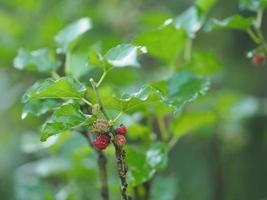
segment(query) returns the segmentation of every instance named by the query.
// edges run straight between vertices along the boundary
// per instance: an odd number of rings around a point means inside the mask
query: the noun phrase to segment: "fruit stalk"
[[[126,176],[128,169],[128,167],[125,161],[125,150],[123,150],[123,148],[119,146],[114,142],[114,143],[113,143],[115,147],[116,155],[118,170],[118,175],[120,179],[121,186],[120,189],[122,200],[128,200],[132,199],[127,195],[127,189],[128,185],[126,180]]]

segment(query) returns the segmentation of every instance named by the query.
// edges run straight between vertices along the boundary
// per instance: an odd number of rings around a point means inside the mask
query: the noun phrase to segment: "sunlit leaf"
[[[210,31],[212,30],[225,28],[234,29],[245,31],[252,26],[254,21],[254,17],[245,18],[239,15],[235,15],[227,18],[223,20],[221,20],[213,19],[208,22],[205,28],[205,30]]]
[[[190,38],[194,38],[196,33],[200,30],[204,23],[205,17],[205,16],[202,12],[198,7],[192,6],[180,15],[174,19],[174,24],[177,29],[184,28],[187,34]]]
[[[53,100],[49,99],[41,101],[39,100],[33,100],[28,102],[24,105],[21,118],[24,119],[26,118],[29,113],[34,115],[39,116],[46,113],[47,112],[53,110],[59,106],[59,103]]]
[[[81,112],[78,105],[70,104],[64,104],[54,112],[52,116],[46,121],[42,128],[42,132],[41,141],[46,141],[48,137],[70,129],[77,128],[84,126],[90,126],[93,121],[94,120],[92,116],[86,115]]]
[[[176,57],[183,49],[186,36],[183,30],[178,30],[173,26],[172,21],[171,19],[170,19],[166,21],[164,25],[153,31],[146,32],[140,33],[142,34],[137,35],[134,41],[135,44],[140,45],[147,47],[148,53],[148,54],[156,57],[169,64],[170,64],[174,61]]]
[[[52,52],[47,49],[41,49],[29,52],[23,49],[20,49],[15,59],[14,60],[14,67],[20,70],[26,69],[29,70],[41,72],[50,72],[57,69],[59,67],[60,63],[61,62],[57,61],[55,56]]]
[[[69,77],[62,77],[62,78],[55,80],[50,78],[40,81],[36,83],[30,88],[28,90],[24,95],[22,99],[24,103],[30,100],[46,99],[51,98],[73,99],[80,99],[82,98],[85,91],[86,91],[86,87],[82,84],[74,80]]]
[[[138,67],[139,65],[138,60],[137,62],[137,57],[139,53],[146,53],[146,48],[144,47],[140,47],[134,46],[130,44],[122,44],[110,49],[105,55],[104,57],[109,64],[115,67],[119,67],[132,66]]]
[[[167,149],[165,145],[161,143],[156,143],[158,144],[155,144],[150,148],[146,151],[143,152],[139,150],[137,150],[133,148],[128,148],[127,151],[127,157],[126,157],[129,169],[128,175],[127,177],[131,185],[135,186],[140,184],[151,179],[156,172],[162,170],[166,167],[167,163]]]
[[[147,52],[146,48],[141,46],[135,46],[131,44],[120,44],[108,50],[105,55],[102,55],[100,51],[95,47],[92,47],[89,52],[88,59],[88,64],[92,66],[98,67],[102,67],[106,71],[113,67],[128,67],[126,66],[135,67],[139,67],[140,65],[138,62],[138,57],[139,55]]]
[[[82,18],[74,22],[63,29],[55,36],[55,40],[58,44],[59,48],[58,46],[57,52],[60,53],[65,53],[69,50],[73,48],[80,36],[92,28],[92,24],[90,19],[85,17],[86,18]]]

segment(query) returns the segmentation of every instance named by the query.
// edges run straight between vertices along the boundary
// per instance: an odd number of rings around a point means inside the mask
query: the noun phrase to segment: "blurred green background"
[[[96,165],[92,159],[84,160],[86,167],[79,164],[81,159],[87,154],[93,157],[93,153],[82,148],[74,150],[76,146],[86,145],[82,139],[61,137],[61,144],[51,142],[43,144],[39,143],[39,126],[44,119],[31,116],[22,121],[21,116],[22,105],[20,99],[25,90],[36,80],[44,76],[39,74],[19,71],[14,68],[12,62],[20,46],[32,50],[44,47],[56,48],[52,37],[67,24],[85,16],[91,18],[94,26],[93,30],[87,33],[81,45],[86,48],[91,45],[101,41],[105,50],[116,45],[122,41],[130,41],[136,33],[158,27],[167,19],[177,15],[195,2],[188,0],[134,0],[57,0],[0,0],[0,7],[0,182],[0,199],[7,200],[19,199],[23,200],[54,199],[100,199],[96,196],[98,186],[92,180],[97,176]],[[223,66],[222,71],[212,78],[211,90],[206,98],[202,99],[201,105],[207,105],[207,110],[215,110],[220,114],[220,119],[210,127],[194,131],[182,137],[170,155],[169,167],[156,178],[153,188],[153,199],[169,200],[173,199],[192,200],[262,200],[267,199],[267,105],[267,65],[253,66],[245,56],[247,51],[255,47],[245,33],[223,30],[210,33],[201,33],[194,44],[194,48],[200,48],[214,52]],[[223,18],[238,13],[238,0],[220,0],[214,7],[208,15],[218,18]],[[69,163],[62,159],[58,159],[55,155],[62,155],[77,163],[75,167],[69,167]],[[69,187],[81,196],[66,195]],[[267,25],[265,16],[263,22],[264,33],[266,33]],[[68,184],[63,186],[59,183],[67,180]],[[250,12],[241,12],[245,16],[250,16]],[[77,60],[82,60],[82,55],[78,55]],[[60,181],[55,175],[61,174]],[[111,178],[111,184],[117,181]],[[195,103],[192,108],[199,106]],[[117,191],[116,185],[112,190]],[[51,179],[54,184],[50,185]]]

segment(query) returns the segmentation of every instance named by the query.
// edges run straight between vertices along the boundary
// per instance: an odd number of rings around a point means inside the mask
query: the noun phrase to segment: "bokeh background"
[[[195,2],[188,0],[97,0],[0,0],[0,199],[4,200],[23,199],[27,200],[50,199],[100,199],[95,195],[98,185],[88,182],[88,178],[97,176],[96,167],[92,160],[87,160],[88,169],[84,170],[82,166],[75,166],[75,170],[67,167],[69,163],[49,155],[62,155],[69,157],[76,145],[85,144],[81,139],[73,139],[63,145],[51,143],[41,144],[39,140],[39,126],[44,119],[31,116],[22,121],[21,116],[22,105],[20,99],[25,90],[36,80],[44,76],[39,74],[19,71],[13,67],[12,61],[20,47],[32,50],[44,47],[56,47],[53,38],[58,31],[67,24],[85,16],[89,17],[93,20],[94,28],[85,37],[84,41],[81,45],[85,47],[101,41],[105,50],[123,41],[130,41],[136,33],[158,27],[167,19],[177,15]],[[159,175],[152,188],[154,199],[169,200],[173,199],[192,200],[263,200],[267,199],[267,90],[267,65],[255,66],[246,58],[246,52],[255,46],[245,33],[235,31],[224,30],[208,33],[200,33],[193,47],[212,51],[216,54],[222,66],[221,72],[212,78],[212,85],[210,93],[203,101],[201,105],[209,105],[211,109],[216,109],[222,117],[212,127],[195,131],[182,137],[170,155],[169,167]],[[239,13],[237,0],[221,0],[214,6],[209,15],[218,18],[222,18]],[[82,148],[71,155],[71,159],[78,162],[85,152]],[[80,197],[66,196],[69,186],[77,192],[81,190]],[[83,62],[84,57],[81,52],[73,62]],[[267,21],[266,15],[263,21],[264,35],[266,35]],[[59,184],[61,180],[71,180],[64,188]],[[245,17],[254,14],[249,12],[241,12]],[[60,180],[54,176],[61,173]],[[54,185],[49,185],[52,178]]]

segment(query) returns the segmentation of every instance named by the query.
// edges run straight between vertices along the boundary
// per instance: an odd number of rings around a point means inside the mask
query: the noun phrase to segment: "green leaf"
[[[204,95],[208,89],[209,87],[209,82],[207,78],[205,77],[199,76],[189,71],[183,71],[175,74],[168,80],[155,83],[152,86],[158,90],[159,91],[160,91],[163,97],[163,102],[174,109],[175,113],[179,111],[185,104],[194,101],[200,95]]]
[[[201,127],[205,125],[213,124],[216,118],[215,114],[211,112],[193,112],[189,113],[186,113],[176,119],[172,122],[172,127],[173,133],[177,136],[182,136],[182,135],[192,131]]]
[[[137,57],[139,53],[146,53],[146,48],[144,47],[140,47],[134,46],[130,44],[121,44],[117,46],[113,48],[112,48],[106,53],[104,57],[109,64],[115,67],[119,67],[132,66],[138,67],[139,65],[138,60],[137,62]]]
[[[110,67],[112,66],[108,66],[108,62],[107,64],[106,61],[98,48],[94,46],[90,48],[88,55],[88,63],[90,66],[106,68]]]
[[[196,33],[200,30],[203,25],[205,20],[205,16],[202,12],[198,7],[192,6],[180,15],[174,19],[174,22],[173,22],[177,30],[183,28],[186,32],[189,38],[194,38]]]
[[[56,60],[55,54],[52,53],[52,52],[47,49],[41,49],[29,52],[23,49],[20,49],[15,59],[14,60],[14,67],[20,70],[26,69],[28,70],[42,72],[50,72],[55,70],[59,67],[60,63],[60,62]]]
[[[71,52],[73,53],[68,53],[67,56],[65,68],[65,71],[67,75],[71,75],[73,78],[78,79],[80,78],[88,72],[90,68],[87,65],[87,54],[84,52]]]
[[[214,5],[216,2],[217,4],[217,0],[197,0],[196,4],[202,11],[206,12],[211,9]]]
[[[222,68],[222,64],[218,61],[213,52],[194,52],[192,57],[192,61],[191,63],[184,66],[183,67],[197,74],[205,75],[209,75],[213,74],[217,72]]]
[[[121,111],[126,113],[141,109],[141,107],[146,107],[152,104],[161,102],[165,104],[174,110],[174,112],[178,112],[185,104],[190,102],[196,99],[200,95],[204,95],[208,88],[209,82],[207,78],[200,76],[188,71],[185,71],[177,73],[168,80],[158,82],[148,85],[142,87],[136,91],[132,92],[122,92],[117,89],[112,88],[108,87],[101,88],[99,91],[101,97],[103,101],[104,106],[110,109]],[[89,95],[92,102],[97,102],[92,90]]]
[[[94,118],[89,115],[86,115],[81,112],[79,108],[79,105],[69,104],[64,104],[54,112],[52,116],[46,121],[42,128],[42,132],[41,141],[45,141],[51,136],[59,133],[65,131],[75,128],[78,128],[84,126],[88,126],[92,124],[94,120]]]
[[[255,11],[255,12],[261,9],[265,9],[267,6],[267,0],[240,0],[239,3],[239,5],[240,9],[245,10]]]
[[[65,53],[73,48],[76,43],[81,35],[88,31],[88,30],[92,28],[92,24],[90,19],[86,17],[84,18],[82,18],[69,25],[63,29],[55,36],[55,40],[58,44],[59,48],[58,46],[57,52],[60,53]]]
[[[88,64],[97,67],[101,67],[105,69],[106,71],[113,67],[125,67],[129,66],[134,67],[139,67],[140,65],[138,62],[138,55],[145,53],[146,53],[146,48],[141,46],[135,46],[131,44],[121,44],[109,49],[105,55],[102,55],[99,50],[95,47],[92,47],[89,52],[88,59]]]
[[[129,171],[127,175],[128,180],[131,185],[135,186],[140,184],[151,179],[156,172],[162,170],[166,167],[167,163],[167,149],[165,144],[161,143],[156,143],[158,144],[155,144],[145,152],[132,148],[127,148],[127,155],[126,157],[129,168]]]
[[[245,18],[239,15],[235,15],[227,18],[223,20],[211,19],[207,24],[205,28],[206,31],[208,31],[225,28],[234,29],[238,30],[245,31],[252,26],[254,21],[254,17]]]
[[[49,111],[53,110],[58,107],[59,103],[53,100],[49,99],[41,101],[39,100],[34,100],[30,101],[25,104],[23,109],[21,118],[24,119],[28,116],[29,112],[30,113],[34,115],[39,116],[48,112]]]
[[[163,26],[159,27],[157,30],[146,32],[144,32],[136,36],[134,43],[138,45],[145,46],[147,49],[149,54],[169,64],[173,63],[178,54],[184,49],[186,36],[183,30],[178,30],[173,26],[171,18],[165,22]]]
[[[55,80],[50,78],[40,81],[36,83],[30,88],[27,91],[24,95],[22,99],[22,102],[26,102],[30,100],[36,100],[52,98],[71,99],[82,99],[85,91],[86,91],[86,87],[82,84],[74,80],[69,77],[62,77],[62,78]]]
[[[155,102],[159,102],[161,98],[161,95],[157,93],[155,89],[150,86],[143,86],[142,88],[136,91],[131,93],[127,92],[122,92],[117,89],[109,87],[105,87],[99,88],[99,92],[101,97],[103,101],[104,106],[107,108],[116,110],[121,111],[125,113],[131,112],[133,110],[138,109],[145,104]],[[91,101],[95,103],[97,102],[96,98],[93,93],[93,91],[90,91],[89,94],[91,98],[90,99]]]

